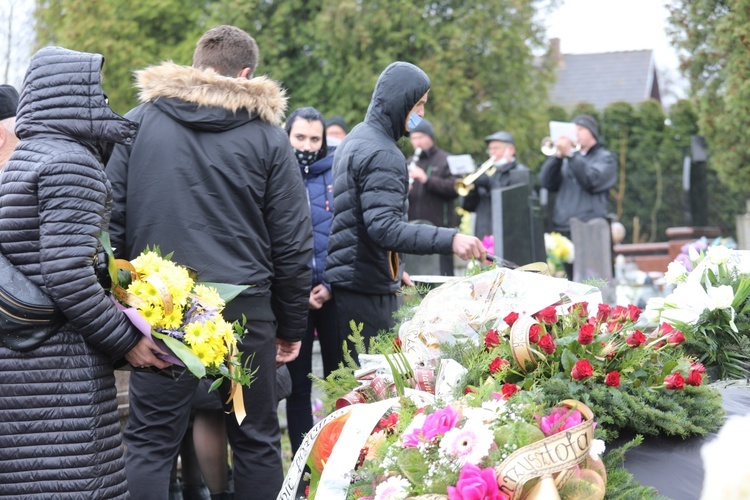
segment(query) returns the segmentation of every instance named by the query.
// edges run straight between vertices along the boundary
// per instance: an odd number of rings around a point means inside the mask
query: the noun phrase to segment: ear
[[[249,68],[245,67],[240,73],[239,78],[251,79],[253,76],[253,71]]]

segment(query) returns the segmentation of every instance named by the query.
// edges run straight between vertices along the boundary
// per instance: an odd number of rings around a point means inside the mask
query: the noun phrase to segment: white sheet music
[[[570,138],[573,143],[577,142],[576,130],[576,126],[573,122],[569,122],[549,121],[550,132],[550,136],[553,142],[557,143],[558,139],[563,136]]]
[[[472,173],[476,170],[476,166],[472,157],[468,154],[464,154],[462,155],[449,155],[447,158],[449,169],[452,175],[461,176]]]

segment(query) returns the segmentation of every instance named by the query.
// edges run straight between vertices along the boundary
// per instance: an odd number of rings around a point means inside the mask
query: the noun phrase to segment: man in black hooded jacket
[[[393,313],[397,308],[397,292],[402,282],[403,264],[397,252],[416,254],[456,254],[463,259],[476,258],[485,261],[486,251],[477,238],[460,234],[454,229],[407,223],[408,205],[408,173],[403,156],[396,143],[421,121],[430,85],[429,77],[415,65],[403,62],[394,62],[385,69],[378,79],[364,122],[356,126],[337,149],[333,170],[334,214],[324,277],[332,285],[337,307],[340,341],[351,334],[349,322],[363,323],[362,335],[367,339],[393,326]]]
[[[253,355],[251,367],[258,369],[250,388],[243,388],[247,416],[240,426],[232,414],[225,419],[233,457],[236,498],[275,498],[283,480],[275,382],[276,363],[294,360],[306,330],[311,276],[309,266],[312,255],[312,228],[302,179],[286,134],[278,125],[287,105],[283,91],[276,83],[264,77],[252,78],[259,57],[256,42],[241,29],[224,25],[208,31],[198,43],[191,68],[167,62],[136,73],[142,104],[126,115],[140,124],[140,133],[131,147],[117,147],[106,169],[113,186],[114,206],[111,225],[112,243],[121,257],[134,258],[148,245],[159,245],[162,253],[174,252],[174,261],[196,269],[200,281],[252,285],[223,310],[228,321],[247,316],[247,332],[239,346],[244,360]],[[198,380],[188,372],[175,381],[152,373],[134,372],[131,377],[129,419],[124,435],[128,448],[126,460],[131,497],[141,499],[166,499],[172,463],[187,425]],[[227,383],[221,388],[227,401]]]

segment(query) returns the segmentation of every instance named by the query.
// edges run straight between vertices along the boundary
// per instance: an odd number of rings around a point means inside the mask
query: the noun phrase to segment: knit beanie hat
[[[348,133],[348,130],[345,119],[340,115],[336,115],[327,119],[326,119],[325,123],[327,128],[333,125],[337,125],[343,129],[345,133]]]
[[[597,142],[599,142],[599,134],[598,125],[596,121],[592,116],[588,115],[580,115],[575,117],[573,121],[574,124],[587,128],[593,135]]]
[[[19,99],[19,94],[13,86],[9,85],[0,85],[0,120],[16,116]]]
[[[421,121],[411,132],[419,132],[427,135],[431,138],[434,143],[435,139],[434,129],[432,125],[428,120],[423,118]]]

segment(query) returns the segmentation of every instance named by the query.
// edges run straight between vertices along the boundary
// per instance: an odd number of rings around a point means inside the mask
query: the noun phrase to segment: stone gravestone
[[[610,222],[603,218],[596,218],[586,222],[573,217],[570,222],[571,237],[575,252],[573,267],[573,281],[579,283],[592,278],[604,280],[611,284],[613,276],[612,245]]]
[[[501,188],[495,188],[491,191],[492,203],[492,218],[495,252],[496,256],[520,266],[534,262],[546,262],[546,254],[544,245],[543,224],[541,209],[538,200],[529,184],[524,183]]]
[[[430,276],[437,276],[441,275],[440,263],[441,255],[437,254],[424,255],[406,254],[402,254],[405,264],[405,271],[411,276],[421,276],[425,275]],[[409,224],[423,224],[432,225],[430,222],[421,220],[410,221]]]

